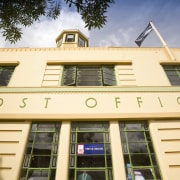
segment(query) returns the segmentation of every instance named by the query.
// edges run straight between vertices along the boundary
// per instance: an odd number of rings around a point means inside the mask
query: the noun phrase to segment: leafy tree
[[[62,1],[64,1],[70,8],[74,7],[77,11],[82,17],[82,18],[85,23],[85,25],[89,30],[93,28],[99,28],[99,29],[103,27],[107,21],[107,17],[105,14],[107,10],[111,3],[114,3],[114,0],[5,0],[0,0],[0,30],[2,34],[5,38],[7,40],[11,43],[15,43],[20,40],[22,35],[22,31],[21,27],[26,27],[32,25],[34,21],[40,20],[40,17],[44,16],[51,19],[56,19],[60,15],[61,9],[61,5]]]

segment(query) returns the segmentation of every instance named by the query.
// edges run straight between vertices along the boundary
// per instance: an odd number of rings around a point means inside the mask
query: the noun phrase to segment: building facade
[[[78,30],[68,30],[61,33],[56,40],[57,48],[4,48],[0,49],[0,179],[5,180],[13,179],[22,180],[103,180],[135,179],[148,180],[156,179],[171,180],[179,180],[180,174],[180,48],[172,48],[170,49],[176,60],[171,60],[164,48],[105,47],[88,47],[88,38]]]

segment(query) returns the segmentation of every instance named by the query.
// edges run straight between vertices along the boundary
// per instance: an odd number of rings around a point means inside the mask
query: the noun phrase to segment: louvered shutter
[[[64,66],[63,82],[63,85],[71,86],[75,86],[76,84],[76,66]]]
[[[116,85],[115,77],[114,72],[114,66],[102,66],[103,76],[103,82],[105,86],[112,86]]]

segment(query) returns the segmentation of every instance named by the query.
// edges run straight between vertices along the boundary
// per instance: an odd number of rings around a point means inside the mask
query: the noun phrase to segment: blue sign
[[[78,145],[78,154],[104,154],[104,144],[80,144],[82,145]]]

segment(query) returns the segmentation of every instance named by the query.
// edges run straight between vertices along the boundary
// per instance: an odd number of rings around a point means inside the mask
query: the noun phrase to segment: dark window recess
[[[75,66],[69,65],[65,65],[64,68],[63,81],[63,85],[68,86],[112,86],[116,85],[115,74],[113,65],[100,66],[96,65],[92,66],[87,66],[81,65],[83,66],[79,66],[73,65]]]
[[[169,80],[171,84],[171,85],[175,86],[179,86],[180,84],[180,65],[163,65],[163,67]]]
[[[0,66],[0,86],[7,86],[14,71],[15,67],[16,66]]]

